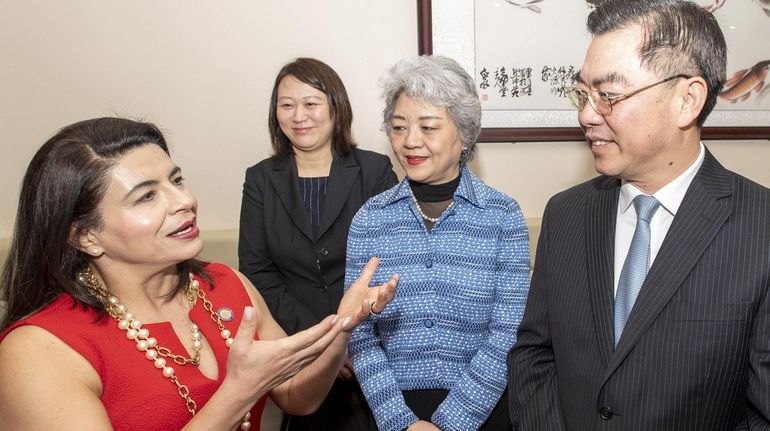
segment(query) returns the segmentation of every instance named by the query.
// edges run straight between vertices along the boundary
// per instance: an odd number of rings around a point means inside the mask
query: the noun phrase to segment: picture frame
[[[455,59],[478,81],[476,66],[475,19],[474,0],[443,0],[436,2],[429,0],[417,0],[418,30],[418,51],[420,55],[444,54]],[[560,141],[584,141],[584,135],[578,126],[576,111],[566,106],[562,109],[503,109],[487,110],[483,108],[482,127],[479,142],[537,142]],[[702,139],[707,140],[755,139],[770,140],[770,109],[720,111],[718,106],[711,114],[702,132]],[[520,5],[534,4],[538,2],[520,1]],[[767,25],[770,32],[770,17]],[[585,50],[582,45],[579,50]],[[731,74],[728,70],[728,79]]]

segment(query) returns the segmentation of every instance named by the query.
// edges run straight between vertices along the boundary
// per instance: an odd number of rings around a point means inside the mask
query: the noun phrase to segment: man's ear
[[[90,256],[96,258],[102,255],[104,251],[99,242],[98,237],[92,229],[79,229],[73,225],[70,230],[70,237],[69,242],[73,247]]]
[[[697,123],[698,117],[702,111],[708,96],[708,88],[704,79],[699,76],[685,79],[679,85],[680,105],[679,114],[677,120],[677,126],[681,128],[687,128]]]

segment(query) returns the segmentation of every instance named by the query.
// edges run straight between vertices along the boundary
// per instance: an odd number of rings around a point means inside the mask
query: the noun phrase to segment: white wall
[[[200,226],[205,229],[237,228],[243,170],[269,154],[267,111],[274,75],[283,64],[298,56],[314,56],[332,65],[345,81],[355,112],[354,133],[363,148],[390,154],[389,145],[379,129],[381,104],[376,80],[388,66],[402,57],[417,54],[416,3],[412,0],[371,1],[361,0],[302,0],[280,1],[234,0],[219,2],[196,0],[77,0],[0,0],[0,234],[0,238],[11,235],[21,177],[33,153],[57,128],[75,121],[96,116],[118,115],[149,120],[164,128],[176,161],[182,167],[200,203]],[[483,143],[472,167],[489,183],[518,199],[527,217],[539,217],[549,196],[594,175],[590,155],[582,143],[534,143],[500,144]],[[708,145],[727,166],[770,187],[770,142],[714,142]]]
[[[158,124],[167,134],[175,161],[181,166],[200,203],[200,226],[205,229],[237,228],[244,169],[269,155],[267,110],[274,77],[282,65],[298,56],[314,56],[330,64],[343,77],[354,109],[354,135],[363,148],[388,153],[389,145],[378,127],[381,109],[377,80],[384,69],[402,57],[417,54],[417,20],[414,0],[383,1],[339,0],[328,1],[296,0],[287,1],[231,0],[223,2],[187,0],[77,0],[0,0],[0,185],[0,237],[10,237],[22,175],[35,150],[61,126],[89,117],[115,115],[146,119]]]

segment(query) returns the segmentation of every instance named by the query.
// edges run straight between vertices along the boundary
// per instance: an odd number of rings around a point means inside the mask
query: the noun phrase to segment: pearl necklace
[[[192,417],[197,413],[197,405],[190,395],[189,388],[180,382],[174,374],[174,368],[168,365],[165,358],[170,358],[175,363],[182,366],[190,364],[198,367],[200,360],[200,351],[202,347],[200,328],[193,322],[190,328],[192,335],[193,343],[192,347],[193,353],[190,358],[174,354],[167,348],[160,346],[155,338],[151,337],[148,329],[142,328],[142,324],[116,296],[110,294],[95,276],[92,269],[88,266],[78,273],[78,281],[101,301],[109,315],[118,322],[118,328],[126,332],[126,338],[135,341],[137,350],[145,353],[145,358],[153,362],[155,367],[161,371],[163,376],[167,378],[176,385],[180,397],[185,401],[186,407]],[[225,328],[218,313],[213,310],[213,305],[206,297],[205,293],[199,289],[199,283],[190,272],[188,284],[184,288],[191,310],[196,304],[199,297],[205,310],[209,312],[210,316],[220,331],[220,335],[228,349],[234,341],[229,330]],[[240,422],[240,430],[247,430],[251,428],[250,418],[252,413],[247,412]]]
[[[421,217],[425,220],[436,224],[441,217],[441,215],[435,218],[430,217],[425,214],[421,208],[413,192],[412,191],[411,196]],[[453,200],[442,212],[442,213],[448,210],[454,206],[455,202]]]

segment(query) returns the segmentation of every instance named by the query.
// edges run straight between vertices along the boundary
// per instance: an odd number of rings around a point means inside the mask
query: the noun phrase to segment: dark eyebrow
[[[628,85],[629,82],[626,77],[616,72],[612,72],[601,77],[597,78],[592,81],[592,86],[597,87],[603,84],[608,83],[616,83]]]
[[[594,88],[606,83],[618,83],[628,85],[630,84],[624,75],[620,74],[616,72],[612,72],[603,76],[596,78],[592,80],[591,85]],[[575,75],[575,81],[582,84],[587,84],[585,80],[581,75],[582,70]]]
[[[156,180],[147,180],[139,183],[129,190],[126,194],[123,199],[127,199],[134,193],[139,189],[156,185],[160,182]],[[181,172],[181,168],[178,166],[174,166],[168,175],[169,180],[170,179],[177,174]]]
[[[325,98],[321,96],[317,95],[307,95],[309,96],[304,96],[299,98],[299,100],[305,100],[312,99],[325,100]],[[292,97],[288,96],[278,96],[277,98],[278,100],[283,99],[295,100]]]
[[[139,183],[129,190],[126,194],[123,199],[126,200],[139,189],[148,187],[156,185],[159,183],[157,180],[147,180]]]

